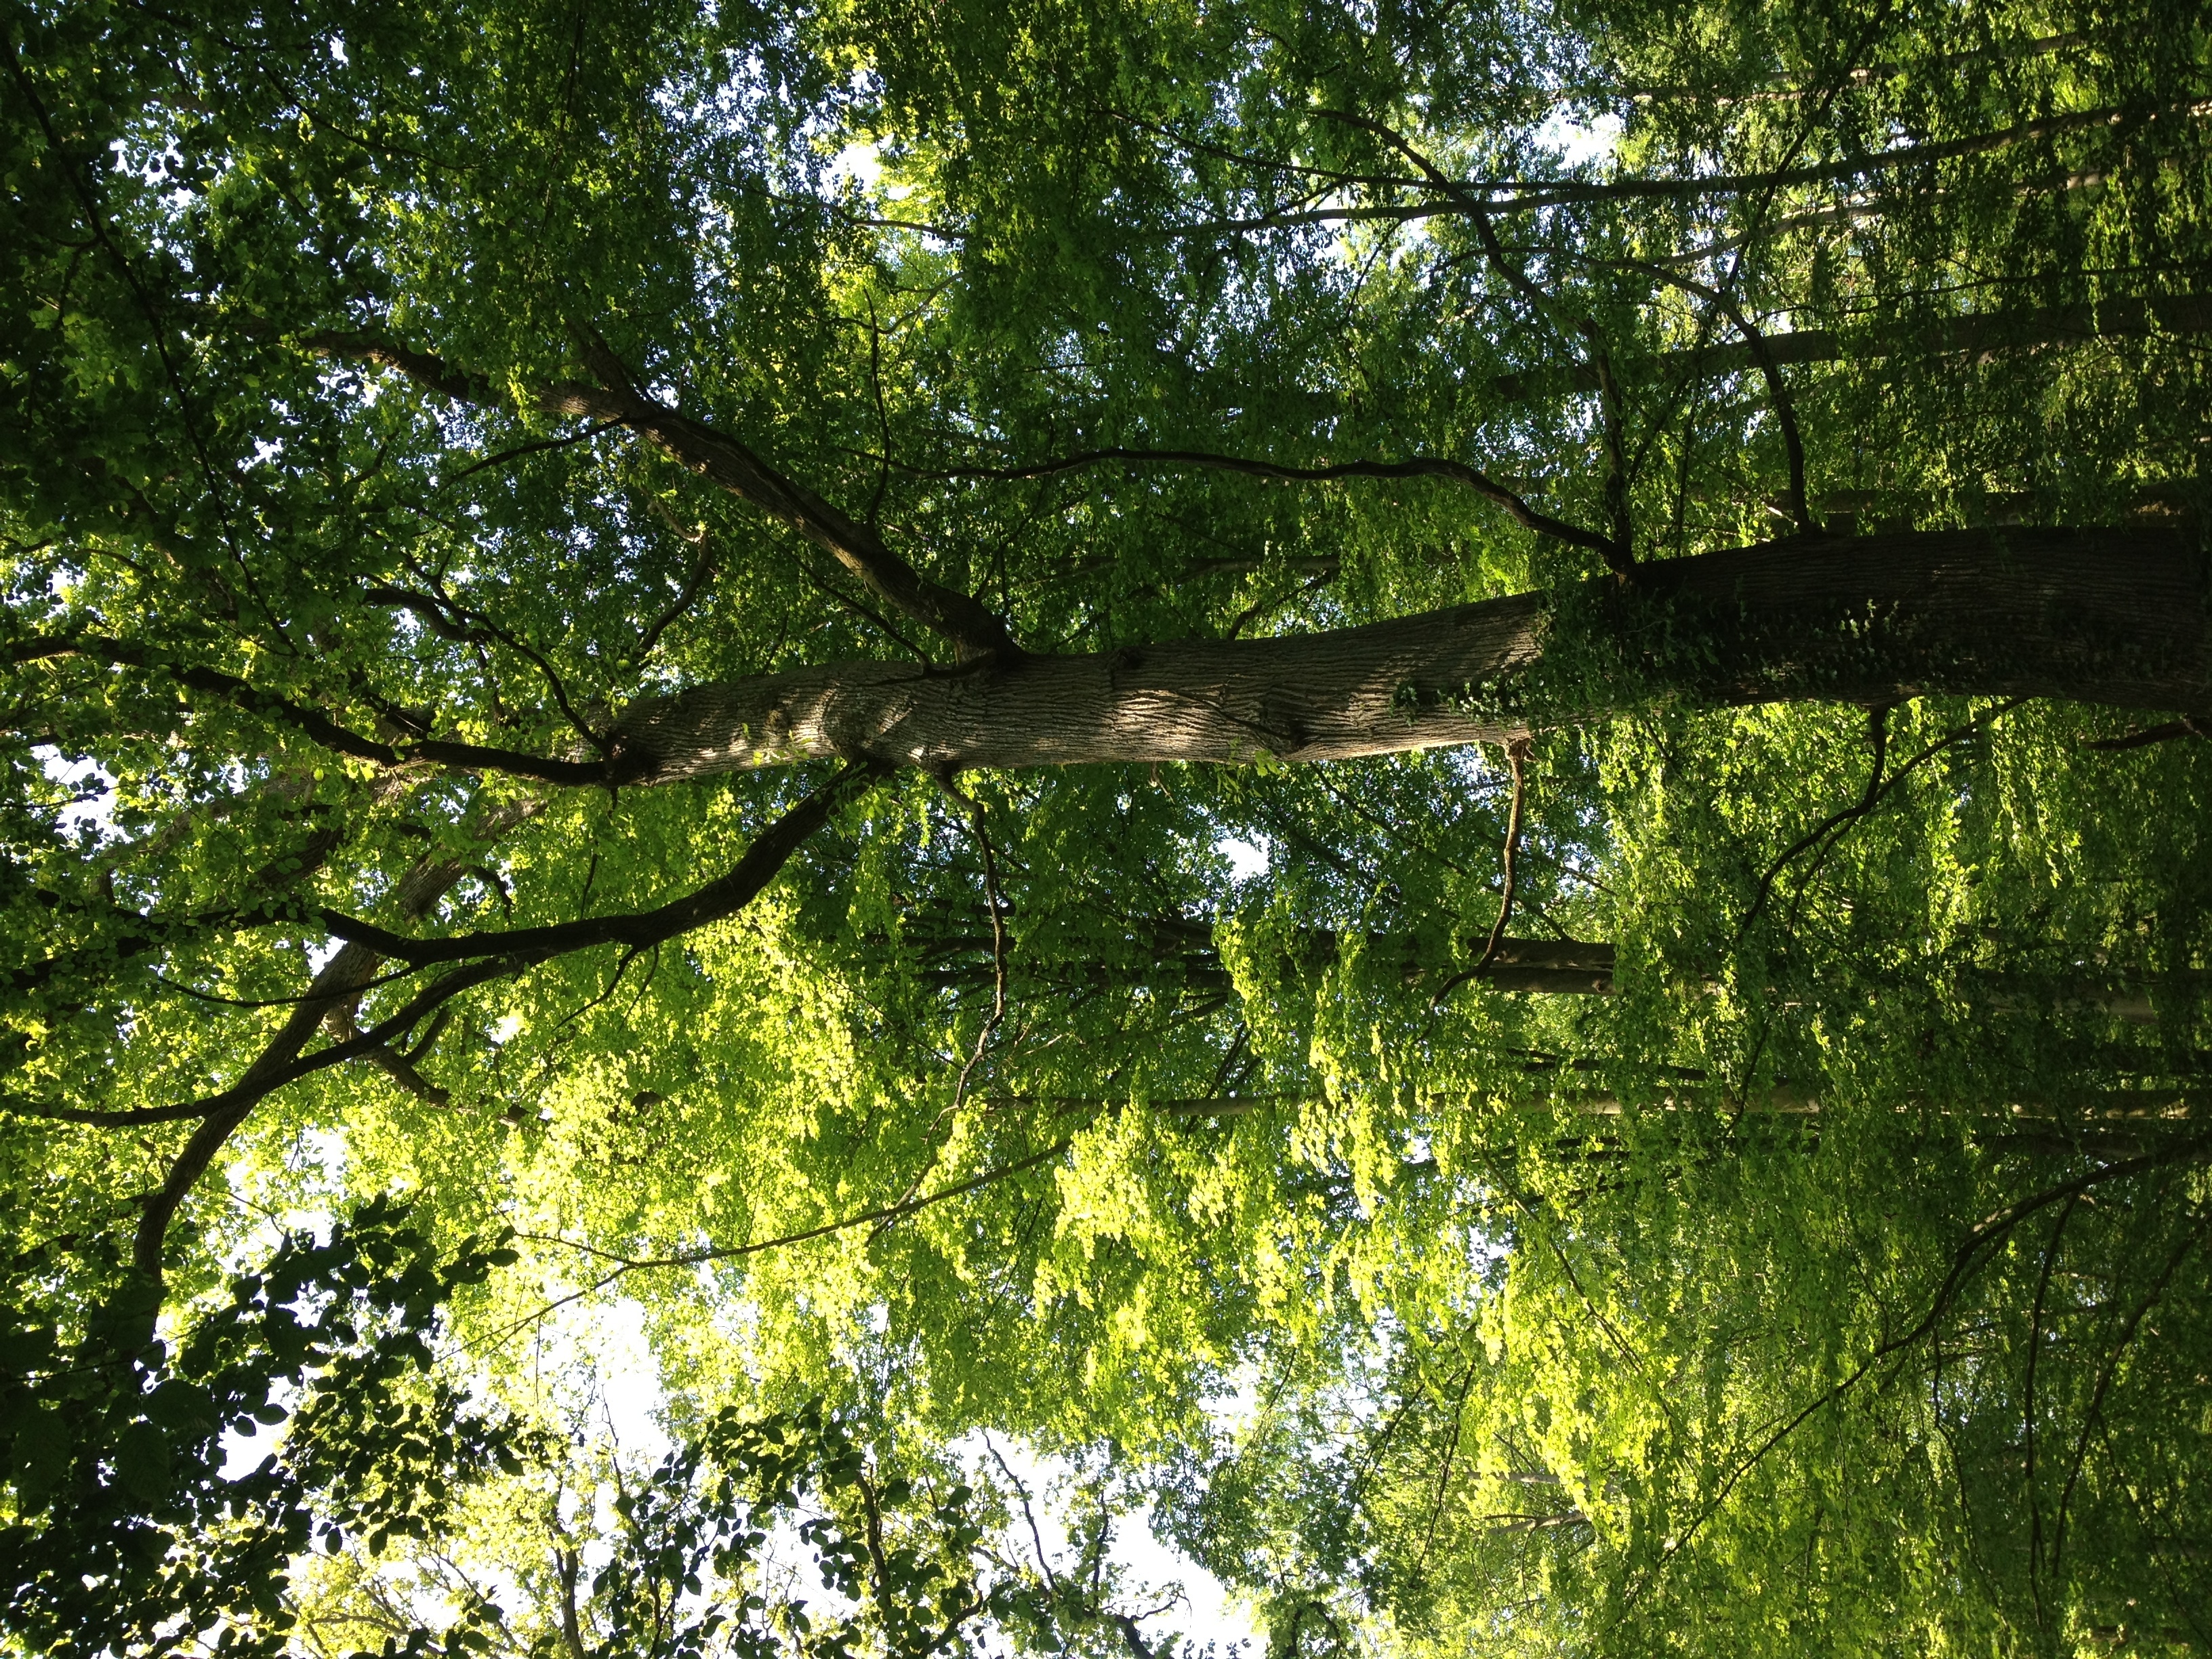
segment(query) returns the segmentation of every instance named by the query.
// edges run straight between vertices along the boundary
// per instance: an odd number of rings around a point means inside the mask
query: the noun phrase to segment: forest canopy
[[[1115,1528],[1150,1528],[1254,1608],[1272,1656],[2198,1653],[2212,1649],[2212,33],[2199,7],[1864,0],[1455,5],[837,0],[232,3],[9,0],[0,33],[0,1650],[32,1654],[1127,1655],[1193,1647],[1114,1555]],[[628,1320],[650,1345],[665,1456],[614,1433],[593,1354]]]

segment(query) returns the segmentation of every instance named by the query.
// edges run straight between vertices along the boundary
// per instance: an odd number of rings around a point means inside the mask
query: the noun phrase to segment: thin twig
[[[515,1237],[528,1242],[556,1244],[617,1264],[611,1273],[492,1334],[495,1341],[563,1306],[592,1294],[634,1272],[694,1267],[714,1261],[737,1259],[830,1236],[873,1222],[895,1220],[1036,1167],[1065,1152],[1073,1143],[1068,1136],[1033,1154],[933,1193],[781,1237],[737,1246],[714,1247],[658,1257],[628,1258],[581,1242],[558,1237],[518,1232]]]
[[[934,778],[940,789],[958,805],[979,849],[985,878],[986,895],[993,928],[994,994],[993,1009],[980,1033],[974,1050],[959,1075],[953,1100],[945,1115],[956,1112],[965,1096],[969,1077],[1006,1012],[1008,979],[1005,920],[1006,906],[999,878],[995,852],[984,824],[984,808],[981,802],[959,789],[954,775],[949,772]]]

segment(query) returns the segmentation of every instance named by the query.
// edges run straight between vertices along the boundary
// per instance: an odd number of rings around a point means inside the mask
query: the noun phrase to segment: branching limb
[[[2056,1510],[2050,1566],[2052,1576],[2057,1578],[2062,1565],[2070,1504],[2084,1466],[2090,1435],[2100,1420],[2105,1398],[2142,1322],[2160,1302],[2185,1261],[2207,1231],[2207,1224],[2201,1220],[2185,1234],[2142,1298],[2130,1311],[2112,1349],[2106,1353],[2083,1415],[2081,1434],[2078,1437]]]
[[[1722,289],[1670,270],[1661,265],[1637,260],[1618,260],[1608,262],[1679,288],[1702,299],[1726,317],[1741,337],[1761,374],[1784,440],[1789,470],[1789,500],[1791,520],[1800,533],[1817,533],[1820,527],[1810,511],[1807,489],[1805,456],[1792,398],[1765,333],[1753,325],[1740,306]]]
[[[2079,131],[2112,131],[2212,117],[2212,100],[2200,99],[2149,112],[2111,107],[2064,113],[1958,138],[1912,143],[1828,161],[1786,165],[1763,173],[1596,181],[1568,178],[1504,178],[1428,182],[1443,199],[1320,207],[1267,214],[1252,219],[1208,222],[1170,231],[1176,238],[1243,234],[1268,229],[1353,222],[1413,222],[1462,213],[1464,196],[1480,191],[1486,212],[1496,215],[1518,214],[1577,204],[1644,200],[1692,201],[1713,197],[1775,192],[1781,189],[1838,182],[1915,167]],[[1338,188],[1355,183],[1383,189],[1403,188],[1412,180],[1330,174]],[[1327,118],[1358,126],[1370,126],[1364,118],[1331,111]],[[1730,250],[1732,243],[1698,250],[1698,258]]]
[[[1626,576],[1634,567],[1633,526],[1628,502],[1626,444],[1620,392],[1602,335],[1593,315],[1583,314],[1568,319],[1572,332],[1583,342],[1588,366],[1596,380],[1600,396],[1601,427],[1608,467],[1604,489],[1612,534],[1597,546],[1615,575]],[[1446,174],[1400,132],[1372,118],[1332,112],[1327,117],[1371,133],[1405,156],[1470,220],[1489,265],[1542,316],[1557,321],[1561,307],[1506,252],[1498,237],[1488,203]]]
[[[474,932],[445,939],[424,939],[402,934],[331,909],[322,912],[322,920],[332,936],[419,968],[441,963],[495,960],[525,968],[592,945],[616,944],[642,951],[735,914],[752,899],[808,836],[825,823],[836,803],[852,785],[883,775],[879,766],[851,766],[797,804],[759,836],[729,872],[691,893],[654,909],[531,927]]]
[[[641,395],[627,369],[601,343],[589,339],[582,345],[586,361],[604,384],[565,383],[544,388],[535,398],[538,411],[617,423],[649,440],[678,464],[789,526],[820,546],[879,599],[951,641],[964,659],[1012,659],[1023,654],[1001,619],[975,599],[930,580],[890,550],[876,530],[846,515],[801,483],[786,476],[739,441]],[[394,369],[426,388],[460,401],[497,407],[503,400],[488,383],[433,354],[409,349],[378,335],[325,331],[301,338],[310,349]]]
[[[1807,1420],[1854,1390],[1885,1359],[1911,1348],[1935,1331],[1975,1265],[2030,1217],[2057,1204],[2069,1202],[2107,1182],[2131,1178],[2170,1165],[2212,1162],[2212,1139],[2199,1138],[2179,1142],[2152,1153],[2100,1167],[2006,1207],[1971,1231],[1954,1253],[1950,1267],[1924,1315],[1909,1329],[1877,1345],[1852,1372],[1779,1425],[1732,1468],[1688,1526],[1665,1547],[1653,1571],[1662,1571],[1722,1507],[1741,1478]]]
[[[16,664],[71,656],[163,674],[181,686],[217,696],[250,714],[291,727],[335,753],[391,769],[422,763],[465,771],[495,771],[568,787],[587,787],[622,781],[618,762],[577,762],[488,746],[433,739],[391,744],[350,731],[319,709],[255,686],[240,677],[202,665],[174,663],[142,647],[99,635],[40,636],[19,641],[8,647],[9,659]]]
[[[1870,711],[1870,729],[1875,757],[1867,787],[1859,802],[1836,813],[1791,846],[1769,867],[1738,930],[1735,939],[1740,944],[1763,907],[1780,872],[1808,848],[1822,845],[1821,859],[1834,844],[1828,837],[1868,815],[1890,792],[1931,759],[2018,707],[2028,699],[2015,698],[2002,702],[1936,739],[1900,768],[1884,777],[1882,769],[1889,705]]]
[[[2190,737],[2212,738],[2212,722],[2191,716],[2183,716],[2173,720],[2118,737],[2094,741],[2086,745],[2091,750],[2106,751],[2121,751]]]
[[[493,934],[510,942],[500,951],[470,949],[430,959],[462,962],[372,1029],[306,1056],[301,1052],[331,1007],[356,994],[385,955],[410,956],[382,949],[382,940],[409,947],[422,943],[362,924],[317,977],[313,989],[235,1085],[215,1096],[169,1111],[178,1117],[198,1117],[201,1124],[174,1161],[163,1187],[149,1199],[138,1230],[134,1258],[142,1273],[160,1279],[167,1230],[176,1212],[230,1136],[263,1099],[291,1081],[386,1047],[467,991],[578,949],[611,941],[645,948],[735,914],[766,887],[805,840],[823,824],[853,783],[875,776],[872,768],[849,768],[793,806],[757,836],[731,872],[685,899],[641,915]],[[401,887],[399,909],[417,918],[470,869],[465,864],[440,862],[420,864]]]
[[[697,600],[714,571],[714,560],[710,539],[702,534],[697,539],[699,550],[696,559],[669,605],[641,631],[638,642],[630,653],[631,664],[641,664],[653,653],[666,629],[686,613]]]
[[[1830,817],[1796,841],[1771,863],[1759,882],[1753,899],[1737,930],[1736,939],[1740,943],[1765,904],[1777,876],[1801,854],[1824,840],[1830,833],[1869,813],[1884,793],[1889,704],[1869,710],[1869,740],[1872,751],[1869,779],[1859,801]]]

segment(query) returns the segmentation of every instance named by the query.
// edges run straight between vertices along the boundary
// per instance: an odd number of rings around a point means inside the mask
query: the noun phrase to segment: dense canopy
[[[1164,1651],[1173,1627],[1112,1565],[1111,1524],[1149,1525],[1258,1609],[1275,1655],[2203,1652],[2212,1646],[2212,27],[2169,0],[1427,4],[343,0],[9,0],[0,24],[0,561],[8,590],[0,688],[0,1643],[13,1651],[841,1655]],[[665,1462],[611,1439],[590,1356],[635,1309],[664,1384]],[[1073,1471],[1057,1553],[1006,1443]]]

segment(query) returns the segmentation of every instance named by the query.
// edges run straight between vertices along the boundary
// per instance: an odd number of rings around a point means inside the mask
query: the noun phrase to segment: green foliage
[[[237,1651],[432,1642],[396,1563],[444,1588],[451,1644],[521,1653],[927,1653],[1141,1642],[1105,1591],[1017,1565],[1004,1495],[958,1492],[948,1447],[984,1427],[1113,1468],[1197,1558],[1261,1606],[1279,1651],[2179,1653],[2207,1646],[2204,1190],[2212,794],[2202,719],[1980,696],[2022,651],[1841,603],[1793,635],[1599,574],[1605,536],[1655,562],[1790,533],[1808,568],[1864,535],[2092,524],[2203,534],[2212,37],[2181,4],[195,4],[16,0],[0,15],[0,1226],[10,1245],[9,1619],[26,1651],[154,1649],[206,1613]],[[331,951],[338,927],[425,944],[652,914],[735,871],[828,774],[824,765],[645,784],[620,772],[624,714],[674,692],[856,662],[985,676],[788,514],[763,509],[624,419],[568,413],[582,387],[739,443],[1043,655],[1303,634],[1542,589],[1542,657],[1492,684],[1416,690],[1530,726],[1522,783],[1474,750],[1238,769],[1102,767],[856,782],[747,906],[656,942],[444,963]],[[624,1298],[644,1311],[679,1449],[642,1477],[562,1414],[565,1346]],[[1485,970],[1513,821],[1512,933],[1613,948],[1608,994],[1537,994]],[[1264,473],[1449,460],[1585,536],[1545,536],[1449,477]],[[237,1279],[272,1212],[356,1217]],[[812,1613],[770,1579],[786,1523],[829,1575]],[[226,1479],[223,1435],[291,1410],[275,1461]],[[1873,713],[1846,700],[1875,660],[1929,692]]]
[[[457,1287],[480,1282],[514,1253],[470,1244],[443,1256],[398,1205],[370,1202],[323,1240],[289,1237],[259,1269],[237,1277],[172,1345],[155,1335],[155,1287],[129,1275],[73,1330],[73,1310],[52,1308],[38,1254],[14,1257],[4,1379],[9,1516],[0,1542],[8,1635],[57,1656],[166,1650],[198,1635],[228,1653],[277,1653],[291,1620],[282,1602],[289,1561],[313,1541],[333,1551],[353,1535],[377,1552],[393,1536],[428,1537],[446,1522],[452,1491],[496,1465],[519,1469],[514,1426],[478,1410],[432,1369],[439,1314]],[[275,1450],[239,1474],[234,1441],[289,1420]]]

